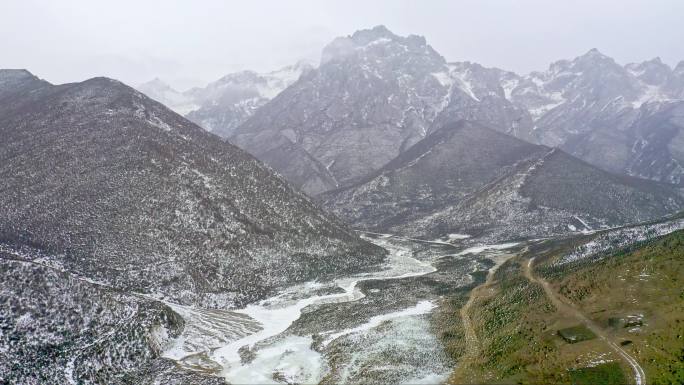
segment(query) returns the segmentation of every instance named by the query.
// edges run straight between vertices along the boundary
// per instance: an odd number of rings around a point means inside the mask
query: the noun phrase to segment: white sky
[[[551,61],[574,57],[595,47],[622,63],[645,60],[659,55],[667,64],[674,65],[684,58],[684,0],[462,0],[458,1],[358,0],[292,0],[288,1],[168,0],[0,0],[0,68],[24,68],[54,83],[77,81],[99,75],[113,77],[134,85],[158,76],[179,89],[206,83],[234,71],[245,69],[264,71],[275,69],[304,58],[317,61],[322,47],[336,36],[352,34],[355,30],[383,24],[398,35],[416,34],[425,36],[430,44],[450,61],[468,60],[523,73],[546,68]]]

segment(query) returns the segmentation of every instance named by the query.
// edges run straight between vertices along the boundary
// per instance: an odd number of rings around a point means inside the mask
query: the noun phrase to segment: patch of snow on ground
[[[461,73],[452,70],[451,74],[457,82],[460,89],[470,96],[474,100],[479,102],[480,100],[473,91],[473,87],[468,78],[469,72]]]
[[[684,228],[684,219],[680,219],[674,221],[663,223],[645,225],[618,229],[606,232],[601,234],[591,241],[584,244],[562,258],[557,264],[564,264],[596,256],[601,253],[618,248],[624,247],[634,243],[662,236]]]
[[[500,244],[490,245],[483,245],[471,247],[460,252],[455,255],[457,256],[461,256],[469,254],[478,254],[490,250],[502,250],[511,248],[519,245],[521,243],[515,242]]]
[[[449,240],[459,240],[471,238],[471,236],[467,234],[459,234],[453,233],[455,234],[448,234],[447,236]]]
[[[290,383],[308,383],[317,382],[322,380],[324,364],[322,356],[317,352],[311,349],[312,337],[289,336],[284,339],[272,345],[259,350],[256,358],[248,365],[231,367],[224,375],[230,383],[241,384],[273,384],[285,382]],[[277,377],[281,381],[278,381],[273,377]]]
[[[515,78],[511,78],[503,80],[502,79],[501,86],[504,92],[505,97],[507,100],[511,100],[511,96],[514,89],[518,87],[519,83],[519,79]]]
[[[453,85],[454,81],[454,80],[449,74],[446,70],[441,72],[432,73],[432,74],[439,82],[442,86],[449,88]]]
[[[396,318],[426,314],[430,312],[437,306],[430,301],[421,301],[413,307],[399,311],[375,316],[371,317],[366,323],[354,328],[343,330],[339,332],[331,334],[327,337],[323,344],[327,345],[334,340],[342,336],[343,336],[369,330],[382,324],[384,322]]]
[[[248,306],[231,313],[245,315],[260,325],[261,329],[254,333],[235,339],[213,351],[210,356],[212,360],[219,364],[224,368],[222,375],[231,382],[239,381],[243,374],[251,372],[253,376],[266,377],[271,378],[273,373],[268,371],[272,369],[269,365],[259,366],[257,362],[273,362],[273,357],[262,357],[263,348],[256,350],[256,358],[253,363],[243,364],[238,350],[242,347],[247,346],[253,348],[267,340],[282,333],[295,321],[300,317],[303,309],[310,305],[323,303],[355,301],[364,297],[363,293],[357,289],[358,282],[373,279],[399,279],[427,274],[436,270],[431,264],[420,261],[412,257],[412,253],[410,249],[397,246],[383,239],[375,239],[375,243],[389,250],[390,254],[385,263],[385,269],[378,272],[366,273],[351,277],[337,280],[335,284],[343,289],[342,293],[322,295],[313,295],[303,298],[299,298],[295,294],[304,292],[318,286],[314,283],[309,283],[297,286],[276,296]],[[171,356],[179,360],[177,346],[175,349],[165,352],[164,356]],[[268,350],[267,355],[274,354],[275,350]],[[420,310],[425,311],[425,305],[421,305]],[[265,361],[259,361],[261,357]]]
[[[643,92],[640,97],[636,100],[632,102],[632,108],[640,108],[643,104],[651,102],[661,102],[671,100],[668,96],[663,93],[660,87],[652,85],[643,84]]]

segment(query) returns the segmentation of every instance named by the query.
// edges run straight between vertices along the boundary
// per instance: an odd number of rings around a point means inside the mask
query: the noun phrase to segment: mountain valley
[[[133,88],[107,76],[56,85],[23,69],[0,69],[0,330],[0,384],[220,385],[225,384],[457,384],[678,385],[684,381],[684,61],[673,68],[659,58],[623,65],[596,49],[524,75],[468,61],[450,62],[419,35],[400,36],[381,25],[336,38],[323,47],[318,64],[303,60],[271,72],[233,71],[206,86],[179,91],[158,78]]]

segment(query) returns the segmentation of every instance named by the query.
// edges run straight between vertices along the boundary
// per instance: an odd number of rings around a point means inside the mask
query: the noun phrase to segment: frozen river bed
[[[380,269],[326,282],[310,282],[285,289],[277,295],[241,309],[229,311],[200,309],[168,304],[186,320],[184,332],[163,354],[188,369],[208,372],[224,377],[231,384],[301,383],[434,383],[446,379],[454,365],[444,352],[435,332],[431,317],[442,298],[453,291],[466,290],[474,284],[474,273],[488,270],[508,250],[518,244],[484,246],[460,251],[443,243],[430,244],[382,234],[364,234],[365,238],[388,250],[389,254]]]

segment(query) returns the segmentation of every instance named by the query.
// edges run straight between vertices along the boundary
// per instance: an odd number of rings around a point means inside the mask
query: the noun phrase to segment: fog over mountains
[[[256,110],[297,80],[304,73],[314,68],[310,63],[300,62],[269,73],[262,74],[251,71],[244,71],[227,75],[203,88],[193,88],[184,92],[180,92],[175,90],[158,78],[138,86],[139,90],[152,98],[161,102],[178,113],[185,116],[190,120],[200,125],[209,131],[224,138],[230,136],[237,127],[254,114]]]
[[[556,147],[605,170],[675,184],[681,183],[683,170],[681,104],[684,97],[684,61],[673,69],[657,59],[623,66],[594,49],[572,60],[561,60],[551,64],[547,70],[522,75],[469,62],[449,63],[418,36],[400,37],[381,26],[336,39],[324,49],[319,67],[308,72],[268,103],[241,116],[248,119],[242,124],[230,124],[231,135],[221,131],[230,141],[252,153],[280,172],[294,185],[313,195],[344,186],[378,169],[422,138],[446,124],[463,119],[480,122],[494,129],[533,143]],[[213,115],[208,108],[199,123],[214,131],[214,122],[243,104],[239,101],[229,106],[217,107]]]

